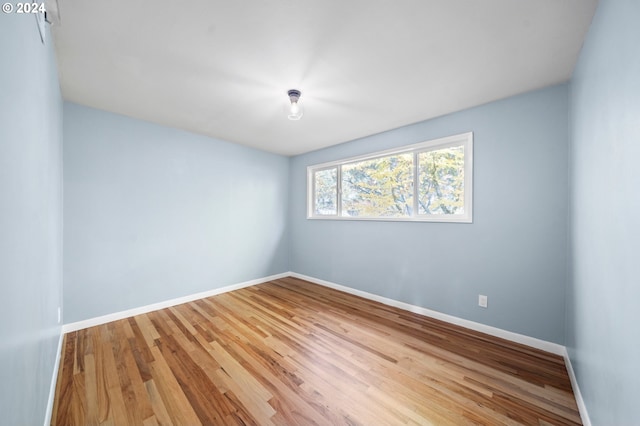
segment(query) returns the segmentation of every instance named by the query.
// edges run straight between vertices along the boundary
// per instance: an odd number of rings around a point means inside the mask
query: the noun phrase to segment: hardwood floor
[[[581,423],[568,375],[561,357],[296,279],[286,278],[67,334],[65,338],[51,425],[312,425],[469,425],[573,425]]]

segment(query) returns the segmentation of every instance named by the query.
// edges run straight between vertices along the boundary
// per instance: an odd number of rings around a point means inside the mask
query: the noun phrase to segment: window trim
[[[473,223],[473,131],[422,142],[397,148],[390,149],[319,164],[307,166],[307,219],[319,220],[374,221],[431,222]],[[341,167],[353,163],[406,153],[413,153],[413,174],[414,178],[413,193],[413,215],[409,217],[375,217],[341,216],[342,198],[342,178]],[[436,215],[418,214],[418,190],[417,179],[418,155],[423,152],[446,148],[453,146],[464,146],[464,213],[451,215]],[[337,173],[336,214],[328,215],[315,215],[315,184],[314,173],[335,168]]]

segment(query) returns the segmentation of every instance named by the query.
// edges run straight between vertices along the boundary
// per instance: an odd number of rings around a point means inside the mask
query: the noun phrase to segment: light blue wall
[[[634,17],[640,16],[640,3],[633,0],[601,0],[570,86],[555,86],[289,159],[232,144],[68,103],[64,105],[64,264],[62,242],[62,108],[52,47],[41,45],[34,17],[0,14],[0,305],[0,411],[6,424],[39,424],[44,416],[59,333],[56,308],[62,305],[62,270],[65,274],[65,323],[73,322],[290,270],[423,307],[557,343],[567,344],[593,424],[632,424],[637,421],[635,406],[640,394],[640,344],[637,335],[640,313],[632,303],[640,299],[640,227],[633,217],[640,207],[640,179],[633,161],[640,156],[640,31]],[[306,221],[306,166],[468,131],[475,132],[474,224]],[[489,295],[489,310],[477,307],[477,294]]]
[[[640,229],[638,215],[640,211],[640,64],[640,3],[636,0],[601,0],[572,79],[570,100],[571,112],[570,128],[571,134],[571,230],[572,264],[567,307],[567,346],[593,425],[639,425],[640,376]]]
[[[567,128],[568,94],[566,85],[560,85],[471,109],[293,158],[291,165],[291,267],[293,271],[444,313],[557,343],[563,343],[567,240]],[[474,224],[306,220],[306,166],[455,134],[474,131]],[[477,306],[478,294],[489,295],[489,309],[484,309]]]
[[[34,16],[0,13],[0,423],[7,425],[34,425],[43,424],[61,328],[58,324],[57,311],[62,302],[62,104],[59,90],[55,60],[51,43],[42,44]]]
[[[288,271],[287,207],[288,203],[288,158],[66,102],[64,108],[64,210],[64,226],[65,322],[73,322]]]

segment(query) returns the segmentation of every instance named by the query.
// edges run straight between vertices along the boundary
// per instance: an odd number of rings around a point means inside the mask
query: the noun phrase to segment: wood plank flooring
[[[581,424],[570,382],[561,357],[296,279],[286,278],[71,333],[65,336],[51,424],[56,426],[85,425],[438,425],[572,425]]]

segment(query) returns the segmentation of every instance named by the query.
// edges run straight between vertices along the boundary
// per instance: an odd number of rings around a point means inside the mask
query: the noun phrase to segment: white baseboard
[[[106,315],[63,325],[62,332],[66,333],[79,330],[90,327],[104,324],[110,322],[154,311],[208,297],[274,280],[286,277],[291,275],[290,271],[283,273],[239,283],[207,291],[189,295],[165,301]]]
[[[422,307],[395,300],[323,280],[297,273],[291,272],[291,276],[371,300],[411,312],[423,315],[463,327],[504,339],[562,356],[566,353],[565,347],[561,345],[524,335],[464,319],[432,310]]]
[[[86,328],[177,305],[247,287],[291,276],[317,284],[375,301],[383,304],[426,316],[490,335],[525,345],[564,357],[565,363],[571,382],[582,421],[585,426],[592,426],[583,399],[565,346],[483,324],[439,312],[341,285],[332,282],[293,272],[286,272],[270,276],[190,295],[124,311],[63,325],[59,343],[57,358],[52,380],[50,394],[45,421],[45,426],[49,425],[51,419],[55,390],[64,334]]]
[[[513,332],[508,331],[421,307],[352,288],[324,280],[293,272],[287,272],[273,275],[190,295],[106,315],[63,325],[62,332],[66,333],[134,316],[212,296],[278,279],[290,276],[328,287],[411,312],[423,315],[511,341],[529,346],[561,356],[565,356],[566,348],[561,345]]]
[[[46,409],[44,422],[44,426],[50,426],[55,395],[55,391],[56,387],[59,368],[60,363],[61,359],[62,346],[64,337],[64,332],[61,331],[60,333],[55,362],[51,380],[49,396]]]
[[[573,369],[572,364],[567,350],[565,346],[563,357],[564,356],[565,363],[572,387],[582,422],[584,426],[592,426],[588,412],[577,381],[577,378]]]
[[[477,331],[552,353],[563,357],[571,383],[581,419],[584,426],[591,426],[590,420],[585,403],[582,397],[569,355],[565,346],[505,330],[449,315],[418,306],[413,305],[341,285],[301,274],[292,272],[290,276],[338,290],[401,309],[430,317]]]

